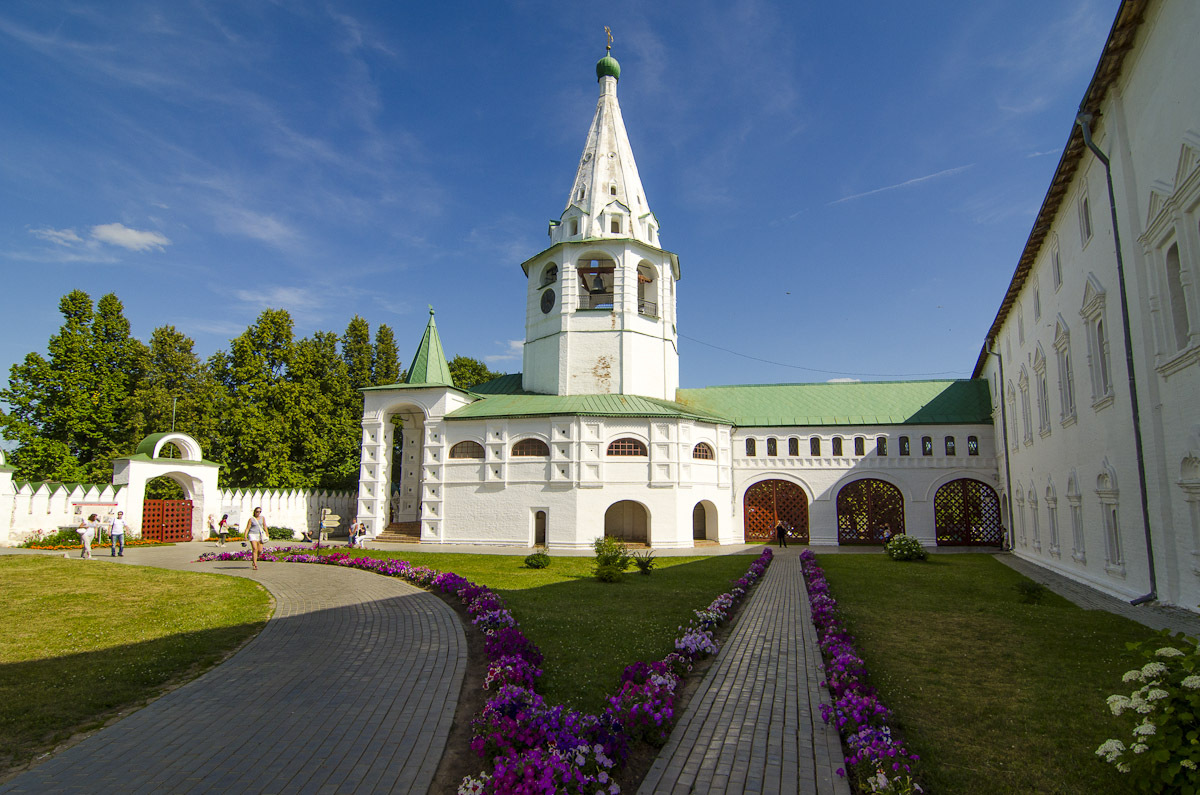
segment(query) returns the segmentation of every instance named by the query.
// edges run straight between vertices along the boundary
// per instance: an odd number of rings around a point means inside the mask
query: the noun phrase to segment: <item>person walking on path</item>
[[[229,534],[229,529],[228,514],[224,514],[217,527],[218,541],[218,546],[224,546]]]
[[[118,511],[116,517],[110,522],[110,534],[111,556],[123,556],[125,545],[125,534],[129,524],[123,519],[123,511]]]
[[[94,537],[96,530],[99,525],[98,515],[94,513],[89,515],[87,519],[83,521],[77,529],[77,533],[80,535],[82,544],[81,558],[86,559],[91,559],[91,543]]]
[[[262,553],[263,545],[267,538],[267,523],[261,515],[261,507],[255,507],[252,516],[248,521],[245,530],[246,539],[250,543],[252,551],[253,569],[257,570],[257,560]]]
[[[775,528],[777,537],[777,546],[784,548],[787,548],[787,538],[788,526],[781,520],[779,520]]]

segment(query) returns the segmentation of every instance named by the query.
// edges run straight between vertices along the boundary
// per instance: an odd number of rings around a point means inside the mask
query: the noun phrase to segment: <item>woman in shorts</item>
[[[252,551],[253,569],[257,570],[257,560],[262,553],[263,545],[267,539],[267,524],[261,513],[261,507],[255,507],[252,516],[248,521],[245,530],[246,539],[250,543]]]

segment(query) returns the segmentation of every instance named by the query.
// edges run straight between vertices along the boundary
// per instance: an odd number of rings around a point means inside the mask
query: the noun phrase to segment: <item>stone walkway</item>
[[[1122,616],[1156,630],[1168,629],[1172,632],[1181,632],[1193,638],[1200,637],[1200,615],[1180,608],[1155,604],[1133,606],[1129,602],[1099,591],[1089,586],[1010,554],[996,554],[996,559],[1034,581],[1039,583],[1084,609],[1091,610],[1102,610]]]
[[[263,584],[276,599],[276,613],[261,633],[227,662],[1,786],[0,793],[205,793],[426,793],[441,758],[457,703],[466,664],[466,640],[457,614],[438,598],[390,577],[340,567],[267,563],[252,571],[249,563],[188,563],[212,545],[198,543],[169,547],[126,550],[126,557],[115,560],[98,548],[95,565],[118,562],[250,577]]]
[[[839,736],[820,718],[819,703],[829,703],[828,691],[820,687],[821,662],[796,546],[778,553],[752,598],[743,607],[739,619],[642,784],[639,793],[808,793],[849,795],[849,785],[834,771],[843,765]]]

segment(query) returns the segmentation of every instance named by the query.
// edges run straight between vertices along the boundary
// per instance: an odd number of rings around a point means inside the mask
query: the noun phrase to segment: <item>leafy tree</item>
[[[340,489],[352,488],[357,481],[361,444],[361,395],[352,384],[345,348],[339,357],[336,334],[320,331],[294,344],[289,372],[295,402],[284,431],[290,440],[292,458],[299,466],[306,486]],[[369,340],[366,349],[369,358]]]
[[[293,321],[285,310],[268,309],[261,313],[256,323],[230,342],[230,350],[216,353],[208,362],[217,380],[225,389],[228,401],[220,419],[219,432],[224,441],[222,480],[229,485],[254,485],[266,487],[304,487],[298,463],[292,460],[288,424],[294,415],[295,399],[294,383],[286,379],[287,367],[293,351]]]
[[[373,385],[373,351],[370,338],[370,328],[368,322],[356,314],[351,320],[342,339],[342,354],[347,368],[350,385],[354,390]]]
[[[468,390],[477,385],[498,377],[504,374],[491,371],[479,360],[461,355],[457,355],[447,363],[455,386],[461,389]]]
[[[194,341],[170,324],[154,330],[151,335],[148,358],[144,375],[129,397],[129,421],[132,440],[139,440],[152,433],[174,429],[191,435],[198,441],[208,457],[213,458],[221,453],[222,440],[217,431],[217,415],[224,407],[223,395],[209,369],[193,351]]]
[[[19,477],[105,483],[111,476],[111,459],[132,446],[126,401],[131,388],[143,375],[147,354],[146,347],[129,335],[130,328],[119,299],[111,294],[103,296],[94,310],[89,295],[76,289],[59,301],[65,324],[48,341],[49,360],[34,352],[10,370],[9,388],[0,392],[0,399],[7,403],[10,411],[0,413],[3,437],[18,442],[11,458]]]
[[[378,385],[384,385],[396,383],[400,380],[401,374],[398,349],[395,340],[393,330],[385,324],[380,324],[376,331],[373,366],[373,384]]]

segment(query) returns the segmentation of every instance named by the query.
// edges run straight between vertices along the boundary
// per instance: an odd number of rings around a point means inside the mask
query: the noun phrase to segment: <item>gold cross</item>
[[[610,26],[605,26],[604,28],[606,35],[607,43],[606,50],[611,51],[613,39],[611,32]]]

